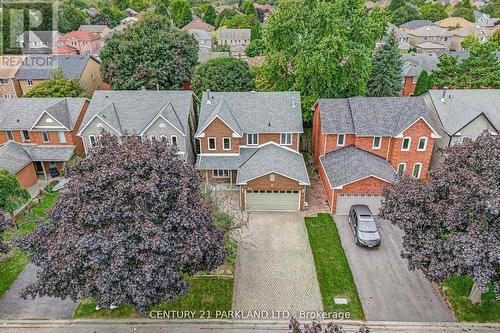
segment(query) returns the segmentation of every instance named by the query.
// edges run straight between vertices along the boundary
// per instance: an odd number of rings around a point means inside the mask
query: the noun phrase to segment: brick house
[[[443,28],[438,26],[433,25],[431,26],[425,26],[414,29],[407,32],[409,39],[409,44],[416,47],[418,52],[425,52],[444,51],[449,50],[451,41],[451,37],[453,36],[447,28]]]
[[[256,211],[295,211],[304,209],[306,187],[310,184],[303,157],[299,152],[300,135],[303,131],[301,106],[299,92],[205,92],[202,98],[197,132],[195,136],[199,144],[200,152],[197,158],[196,167],[201,173],[205,182],[226,188],[239,190],[241,208]]]
[[[69,54],[90,55],[94,55],[98,54],[103,44],[101,36],[95,33],[84,31],[72,31],[60,37],[58,41],[58,47],[52,52],[55,54]]]
[[[165,140],[178,147],[180,156],[186,161],[194,163],[194,155],[191,142],[192,117],[194,113],[193,96],[192,91],[148,91],[144,90],[134,91],[120,91],[102,90],[94,93],[87,113],[78,134],[83,140],[86,154],[96,143],[103,130],[119,137],[134,133],[144,138],[150,139]]]
[[[75,135],[80,126],[89,104],[88,100],[84,98],[20,98],[18,99],[6,99],[0,100],[0,157],[0,168],[5,169],[15,174],[24,188],[29,188],[35,184],[40,177],[46,180],[58,175],[62,172],[64,163],[68,161],[74,153],[83,153],[83,144],[81,139]]]
[[[403,54],[402,57],[404,62],[402,70],[403,82],[403,87],[402,96],[412,96],[415,90],[418,79],[421,73],[425,70],[429,74],[436,69],[439,59],[435,53],[411,53],[407,54]]]
[[[344,99],[320,99],[314,104],[312,150],[316,166],[325,189],[332,213],[346,215],[352,204],[367,204],[374,214],[378,214],[383,189],[393,182],[397,174],[406,174],[419,179],[426,179],[435,139],[439,137],[432,124],[424,100],[419,97],[353,97]]]

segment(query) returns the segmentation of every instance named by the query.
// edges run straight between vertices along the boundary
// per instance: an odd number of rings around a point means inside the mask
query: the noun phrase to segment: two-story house
[[[191,142],[190,124],[194,111],[193,100],[194,94],[190,91],[152,91],[140,90],[138,91],[95,91],[88,110],[78,135],[83,139],[86,153],[97,144],[102,131],[121,137],[127,135],[138,135],[145,139],[165,140],[171,144],[178,147],[178,153],[185,161],[194,162],[194,155]]]
[[[56,47],[59,39],[62,35],[57,31],[26,31],[19,35],[16,40],[23,54],[51,54]]]
[[[445,157],[441,149],[457,144],[461,144],[475,139],[485,131],[498,135],[500,128],[500,89],[458,89],[456,90],[430,90],[422,96],[426,103],[432,119],[437,126],[437,130],[440,137],[436,142],[431,164],[431,168],[444,161]]]
[[[234,55],[244,54],[244,49],[250,44],[251,38],[251,29],[231,29],[224,26],[217,29],[217,41],[219,45],[228,45],[231,49],[231,53]]]
[[[314,104],[312,150],[318,171],[327,195],[332,214],[347,215],[352,204],[367,204],[374,214],[378,214],[382,191],[394,181],[397,174],[406,174],[418,179],[426,179],[435,139],[440,137],[433,127],[424,100],[420,97],[354,97],[342,99],[320,99]]]
[[[187,31],[187,32],[191,34],[197,41],[198,42],[199,52],[203,53],[207,53],[211,51],[213,47],[213,38],[212,34],[203,30],[199,29],[191,29]]]
[[[95,33],[83,31],[72,31],[60,37],[58,41],[58,47],[54,50],[53,54],[67,54],[90,55],[98,55],[103,44],[101,36]]]
[[[445,51],[449,50],[450,46],[451,40],[452,35],[448,29],[433,25],[434,26],[424,26],[407,32],[409,39],[410,45],[415,46],[418,52],[427,53],[425,52]]]
[[[303,131],[300,94],[296,92],[204,92],[202,98],[197,132],[195,136],[199,143],[199,154],[197,158],[196,168],[201,171],[203,179],[208,183],[239,190],[241,208],[254,211],[295,211],[304,209],[305,203],[306,186],[310,184],[303,157],[299,150],[300,135]]]
[[[451,32],[453,36],[451,40],[450,50],[460,52],[467,50],[462,46],[462,42],[469,36],[473,36],[481,43],[485,43],[490,39],[491,35],[491,31],[487,28],[476,26],[468,26],[470,27],[465,27],[453,30]]]
[[[76,80],[89,96],[96,90],[102,87],[102,79],[100,69],[100,62],[97,58],[87,55],[28,55],[16,74],[15,79],[19,85],[21,94],[17,97],[24,95],[37,85],[45,81],[52,79],[55,71],[60,70],[65,78],[71,80]]]
[[[90,102],[84,98],[21,98],[17,99],[0,99],[0,168],[5,169],[15,174],[24,188],[29,188],[37,182],[39,177],[46,180],[60,174],[63,169],[63,165],[76,153],[83,153],[83,147],[82,140],[76,135]]]
[[[21,95],[21,89],[18,82],[15,78],[17,72],[25,60],[25,56],[17,55],[10,55],[6,56],[0,56],[0,98],[15,98]]]

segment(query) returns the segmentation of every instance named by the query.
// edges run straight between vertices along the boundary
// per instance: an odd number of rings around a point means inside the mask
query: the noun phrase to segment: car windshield
[[[375,232],[377,231],[377,227],[374,220],[359,220],[358,227],[359,230],[363,232]]]

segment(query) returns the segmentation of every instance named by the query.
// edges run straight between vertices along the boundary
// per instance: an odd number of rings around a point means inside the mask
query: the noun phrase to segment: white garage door
[[[246,190],[246,209],[250,211],[299,211],[299,201],[300,195],[299,191],[254,191]]]
[[[350,209],[352,205],[361,204],[367,205],[371,211],[373,215],[378,215],[381,203],[383,197],[379,195],[361,194],[341,194],[337,196],[336,215],[348,215]]]

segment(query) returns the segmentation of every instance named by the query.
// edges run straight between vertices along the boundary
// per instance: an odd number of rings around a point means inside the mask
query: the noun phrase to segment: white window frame
[[[65,132],[63,131],[59,131],[57,132],[58,142],[61,143],[66,143],[67,141],[65,136]],[[62,137],[62,141],[61,139]]]
[[[216,138],[214,137],[208,137],[207,143],[208,147],[208,150],[212,151],[217,150]],[[211,140],[213,140],[214,146],[214,148],[209,147],[211,146],[210,144]]]
[[[412,176],[413,177],[416,179],[420,179],[421,174],[422,170],[423,164],[419,162],[420,163],[416,163],[413,165]],[[415,176],[415,167],[418,165],[419,167],[418,174],[419,175]]]
[[[411,147],[411,137],[403,137],[402,141],[401,150],[402,151],[409,151]],[[408,140],[408,147],[406,150],[404,147],[404,143],[407,138]]]
[[[50,143],[50,139],[49,132],[47,131],[43,131],[41,132],[42,136],[42,139],[44,143]],[[46,140],[45,138],[45,134],[47,138]]]
[[[345,144],[345,134],[337,134],[337,146],[344,146]],[[341,145],[339,142],[340,140],[338,139],[341,137],[343,138],[342,143]]]
[[[229,170],[219,169],[215,169],[213,170],[212,171],[212,178],[222,179],[227,178],[229,178],[230,174]]]
[[[372,145],[372,149],[380,149],[382,144],[382,137],[380,136],[377,136],[373,137]],[[379,138],[379,145],[377,146],[375,146],[375,142],[376,138]]]
[[[160,140],[163,140],[168,142],[168,139],[166,135],[160,135]]]
[[[247,145],[259,145],[259,134],[257,133],[247,133]],[[251,144],[249,139],[250,137],[254,138],[254,135],[256,139],[254,143],[254,141],[253,139]]]
[[[280,145],[291,146],[292,144],[293,138],[293,134],[291,133],[281,133],[280,136]],[[285,140],[282,139],[285,138]]]
[[[9,141],[14,141],[14,139],[13,132],[11,131],[5,131],[6,137],[8,142]]]
[[[418,143],[417,147],[417,151],[426,151],[428,140],[428,138],[426,137],[420,137]],[[423,140],[425,140],[424,146],[421,150],[420,146],[421,140],[425,139]]]
[[[396,172],[397,170],[397,175],[400,176],[404,174],[405,174],[407,166],[407,163],[405,162],[401,162],[403,163],[399,163]],[[402,165],[403,167],[403,169],[401,173],[399,172]]]
[[[22,138],[23,142],[30,142],[30,138],[29,133],[28,131],[22,130],[21,133]],[[27,136],[25,134],[26,132]]]
[[[0,85],[7,85],[9,84],[9,80],[5,78],[0,78]]]
[[[91,148],[94,148],[97,143],[97,140],[95,136],[94,135],[90,135],[88,136],[89,140],[89,144]]]
[[[173,144],[171,145],[177,146],[178,144],[178,140],[176,135],[171,135],[170,140],[170,144]]]
[[[231,138],[229,137],[223,137],[222,140],[222,146],[223,150],[231,150]],[[227,149],[225,146],[225,141],[226,139],[229,144],[229,146]]]

